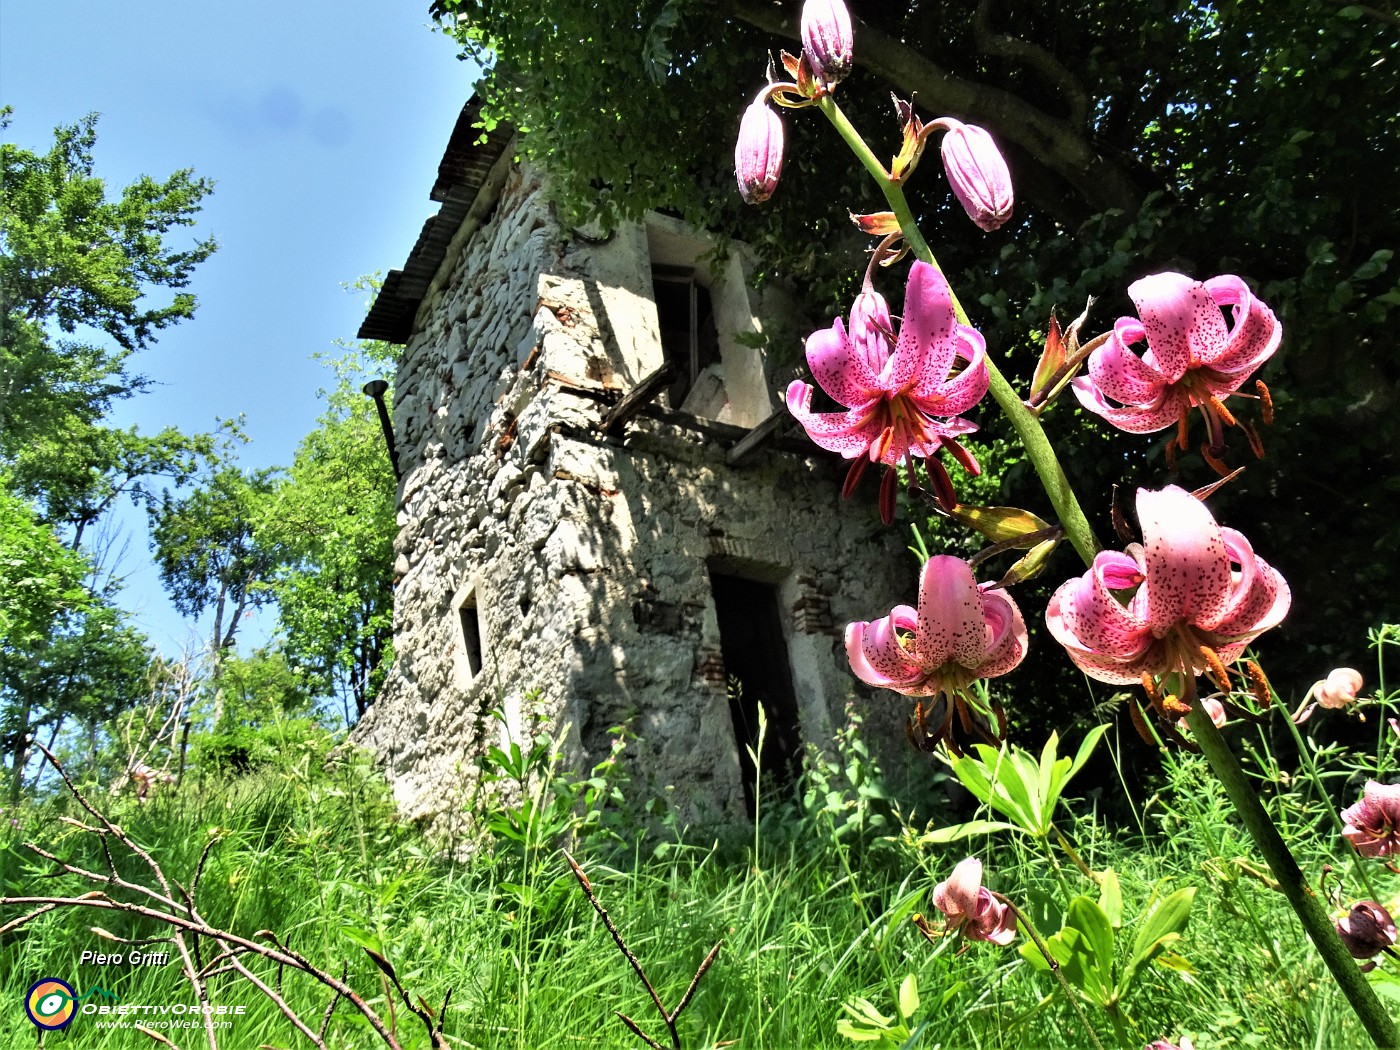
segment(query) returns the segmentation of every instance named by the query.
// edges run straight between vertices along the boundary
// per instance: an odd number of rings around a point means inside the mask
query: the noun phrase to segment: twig
[[[668,1030],[671,1040],[671,1050],[682,1050],[675,1021],[694,996],[700,981],[718,956],[723,941],[716,943],[699,966],[687,989],[673,1011],[667,1011],[659,995],[603,906],[594,893],[590,882],[581,868],[567,850],[561,850],[586,897],[605,925],[618,947],[648,991]],[[651,1038],[630,1018],[619,1011],[613,1012],[640,1038],[655,1050],[668,1050],[664,1046]]]

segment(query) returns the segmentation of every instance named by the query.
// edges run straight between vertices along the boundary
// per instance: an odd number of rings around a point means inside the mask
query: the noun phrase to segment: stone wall
[[[792,312],[778,297],[750,292],[743,250],[732,252],[718,275],[705,272],[720,329],[721,364],[714,369],[727,394],[710,420],[653,405],[612,438],[600,432],[600,415],[663,361],[650,277],[652,261],[674,262],[702,242],[661,217],[600,238],[558,227],[535,175],[511,169],[492,211],[464,224],[422,303],[396,379],[395,428],[403,474],[396,550],[395,663],[384,689],[353,734],[385,763],[402,809],[447,833],[460,826],[478,778],[478,758],[501,732],[489,712],[503,709],[510,734],[564,730],[569,763],[584,771],[608,754],[614,726],[629,729],[628,768],[638,792],[668,794],[682,822],[732,821],[744,812],[739,757],[725,690],[725,670],[710,579],[712,571],[765,582],[777,589],[804,739],[826,744],[854,687],[840,642],[845,621],[881,615],[912,596],[915,568],[896,532],[881,527],[871,502],[839,503],[844,464],[810,446],[765,446],[738,466],[727,465],[727,450],[778,405],[777,380],[750,334]],[[869,721],[875,734],[894,740],[904,713],[884,695]]]

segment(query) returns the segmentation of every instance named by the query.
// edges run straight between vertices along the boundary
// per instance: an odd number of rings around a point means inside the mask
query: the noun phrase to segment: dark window
[[[783,636],[776,589],[771,585],[711,572],[711,580],[721,638],[722,653],[729,685],[730,707],[741,766],[747,811],[751,819],[755,810],[754,788],[755,768],[748,750],[757,751],[759,734],[758,713],[760,704],[766,716],[767,726],[763,752],[760,756],[765,792],[774,787],[781,796],[789,796],[800,772],[802,745],[797,706],[785,640]]]
[[[654,299],[656,303],[664,359],[675,365],[676,377],[667,391],[668,406],[674,409],[680,408],[702,370],[720,359],[716,326],[708,289],[696,281],[694,273],[687,269],[657,265],[652,271]]]
[[[482,671],[482,650],[479,617],[473,596],[459,608],[462,639],[470,676],[474,680]]]

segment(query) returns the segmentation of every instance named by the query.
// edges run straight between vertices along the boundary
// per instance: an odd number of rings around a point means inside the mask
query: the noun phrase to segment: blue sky
[[[200,303],[195,319],[165,332],[136,364],[158,387],[123,406],[117,422],[151,431],[170,424],[192,432],[213,429],[216,418],[246,417],[247,444],[240,457],[248,468],[286,464],[322,408],[315,394],[330,378],[309,356],[353,337],[366,308],[362,297],[342,290],[342,282],[402,265],[425,218],[438,207],[426,197],[457,114],[470,92],[476,68],[457,60],[455,43],[430,28],[426,0],[251,0],[236,4],[192,4],[185,0],[145,0],[122,4],[90,0],[5,0],[0,5],[0,101],[16,109],[6,140],[40,152],[48,148],[53,127],[99,111],[96,168],[113,192],[143,173],[159,178],[186,166],[217,183],[193,236],[216,236],[221,249],[197,271],[192,288]],[[121,569],[130,575],[123,601],[157,646],[171,653],[191,638],[191,628],[169,607],[149,558],[143,516],[128,512],[119,519],[129,542]]]

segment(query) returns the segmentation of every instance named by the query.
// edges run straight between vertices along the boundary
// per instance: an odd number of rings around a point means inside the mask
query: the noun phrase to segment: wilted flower
[[[784,131],[781,119],[760,96],[746,110],[742,118],[735,150],[735,170],[739,190],[746,203],[755,204],[768,200],[776,189],[782,170],[784,146]]]
[[[838,317],[831,328],[816,332],[806,341],[806,356],[814,378],[846,411],[814,414],[811,409],[813,386],[796,379],[785,392],[788,408],[817,445],[853,461],[842,494],[849,497],[869,463],[881,462],[891,469],[903,461],[913,470],[915,457],[924,458],[938,488],[952,489],[941,466],[932,457],[945,446],[974,474],[981,468],[954,438],[977,430],[975,425],[957,416],[973,407],[989,388],[984,339],[975,329],[957,322],[948,283],[937,269],[919,260],[911,266],[906,288],[903,322],[896,340],[887,303],[868,282],[852,308],[849,333]],[[896,494],[890,469],[881,493],[882,519],[892,521]],[[949,375],[958,358],[966,362],[960,372]]]
[[[956,865],[949,879],[937,884],[932,894],[933,904],[948,918],[947,927],[949,933],[960,928],[967,939],[988,941],[1000,945],[1007,945],[1015,938],[1016,920],[1011,909],[994,898],[989,890],[981,886],[982,864],[977,858],[967,858]]]
[[[1338,935],[1354,959],[1370,959],[1394,945],[1397,940],[1397,928],[1389,912],[1378,902],[1367,900],[1353,905],[1348,914],[1339,919],[1335,926]],[[1367,970],[1374,968],[1376,963],[1372,962],[1360,968]]]
[[[941,151],[946,174],[956,196],[974,223],[984,231],[994,231],[1011,217],[1014,202],[1011,178],[1005,161],[988,132],[981,127],[964,124],[951,118],[941,118],[930,125],[948,128],[942,140]]]
[[[1169,486],[1160,491],[1139,490],[1136,501],[1144,543],[1130,545],[1124,552],[1100,552],[1086,574],[1061,586],[1052,597],[1045,613],[1050,630],[1079,668],[1094,679],[1117,684],[1139,683],[1144,676],[1181,671],[1191,680],[1205,670],[1232,663],[1250,642],[1283,619],[1291,602],[1290,590],[1281,575],[1255,554],[1248,540],[1240,532],[1219,526],[1202,503],[1180,487]],[[1133,595],[1124,602],[1116,594],[1135,588]]]
[[[1295,724],[1301,724],[1307,721],[1318,706],[1328,709],[1342,709],[1354,702],[1363,684],[1362,676],[1352,668],[1334,668],[1325,680],[1315,682],[1305,697],[1304,705],[1291,717]]]
[[[829,88],[845,78],[853,66],[853,32],[849,13],[843,0],[806,0],[801,15],[801,36],[805,52],[817,77]]]
[[[1222,404],[1277,350],[1281,337],[1281,326],[1267,306],[1254,297],[1239,276],[1222,275],[1201,283],[1179,273],[1165,272],[1137,280],[1128,289],[1141,318],[1120,317],[1107,341],[1089,356],[1088,373],[1071,384],[1083,406],[1120,429],[1135,433],[1152,433],[1178,424],[1177,448],[1186,451],[1189,409],[1199,407],[1206,421],[1208,460],[1224,452],[1223,427],[1237,424],[1234,415]],[[1147,346],[1140,357],[1128,348],[1141,341]],[[1262,452],[1251,429],[1245,428],[1257,452]],[[1229,307],[1232,317],[1228,325],[1221,310]]]
[[[1368,857],[1388,856],[1400,851],[1400,785],[1385,785],[1369,780],[1364,789],[1362,799],[1340,813],[1344,824],[1343,835],[1361,855]]]

